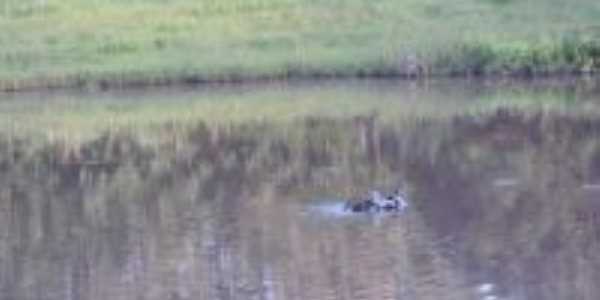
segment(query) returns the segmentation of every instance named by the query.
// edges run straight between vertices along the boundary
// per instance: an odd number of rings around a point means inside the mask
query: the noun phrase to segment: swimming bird
[[[366,199],[359,202],[355,203],[351,202],[353,201],[348,201],[345,203],[344,210],[348,210],[354,212],[367,212],[371,211],[376,210],[376,206],[374,202],[370,199]]]
[[[365,198],[355,203],[351,200],[347,201],[344,206],[344,210],[348,210],[354,212],[374,212],[379,211],[381,206],[384,199],[382,195],[378,191],[370,191],[369,195]]]
[[[351,201],[347,201],[344,206],[344,210],[348,210],[354,212],[376,212],[383,211],[387,212],[404,210],[408,205],[402,192],[398,189],[393,194],[384,197],[379,191],[375,190],[370,191],[368,196],[358,202],[354,203]]]

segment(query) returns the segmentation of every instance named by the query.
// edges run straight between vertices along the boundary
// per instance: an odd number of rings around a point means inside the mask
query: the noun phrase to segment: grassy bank
[[[594,71],[600,67],[600,3],[594,0],[561,1],[557,0],[464,0],[451,2],[438,0],[382,0],[378,1],[350,0],[339,1],[259,0],[196,1],[192,0],[153,1],[63,0],[4,0],[0,6],[0,88],[6,90],[48,86],[121,85],[198,81],[210,81],[320,76],[358,76],[472,74],[539,74]]]

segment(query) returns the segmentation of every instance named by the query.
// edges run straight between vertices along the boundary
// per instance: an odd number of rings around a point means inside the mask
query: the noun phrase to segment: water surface
[[[427,84],[387,82],[309,84],[188,90],[175,99],[176,91],[143,91],[125,98],[126,92],[82,93],[62,92],[7,96],[0,105],[3,115],[13,115],[48,124],[62,121],[48,112],[78,116],[74,110],[104,112],[108,107],[129,118],[154,110],[178,113],[176,104],[194,107],[219,107],[218,98],[256,109],[263,117],[234,119],[222,123],[199,119],[204,110],[198,109],[192,117],[174,127],[172,119],[156,123],[134,118],[117,125],[136,124],[134,130],[116,130],[97,120],[92,124],[101,128],[81,139],[44,139],[44,129],[34,134],[3,130],[0,139],[0,299],[596,299],[600,293],[600,148],[600,118],[593,109],[597,103],[597,88],[589,82],[476,83],[463,81]],[[374,188],[387,191],[402,187],[410,200],[409,210],[395,215],[353,214],[341,210],[343,201],[354,198]],[[281,111],[302,111],[295,117],[269,119],[268,104],[281,103]],[[149,126],[157,137],[149,141],[137,132]],[[51,128],[56,133],[73,129],[64,124]],[[529,99],[527,105],[514,99]]]

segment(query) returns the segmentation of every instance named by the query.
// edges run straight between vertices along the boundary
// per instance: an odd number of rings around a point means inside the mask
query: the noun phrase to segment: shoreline
[[[599,70],[584,70],[548,72],[537,72],[533,73],[528,71],[496,72],[483,73],[463,72],[441,73],[412,73],[391,71],[346,73],[340,72],[315,72],[311,73],[295,72],[287,72],[283,74],[259,75],[235,74],[216,76],[207,76],[200,74],[192,75],[156,77],[132,76],[123,75],[92,78],[84,78],[79,76],[30,79],[0,80],[0,93],[15,93],[41,91],[77,89],[94,91],[138,89],[158,87],[197,86],[208,85],[235,85],[252,84],[273,82],[325,80],[359,80],[380,79],[418,81],[423,81],[440,79],[511,80],[527,80],[562,78],[598,78]]]

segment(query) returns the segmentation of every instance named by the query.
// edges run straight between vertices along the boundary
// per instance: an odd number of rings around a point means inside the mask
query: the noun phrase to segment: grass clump
[[[530,44],[523,42],[517,42],[502,44],[496,44],[489,42],[476,42],[463,43],[455,47],[451,52],[439,55],[433,69],[452,74],[472,74],[476,75],[497,74],[546,75],[544,74],[563,73],[592,72],[600,68],[600,40],[583,40],[579,38],[566,38],[560,41],[550,43]]]
[[[210,1],[179,0],[163,1],[5,0],[0,6],[0,88],[5,90],[45,86],[59,86],[149,84],[188,81],[230,81],[250,79],[327,76],[378,76],[510,73],[541,74],[559,72],[592,72],[599,68],[600,18],[600,5],[594,0],[565,1],[551,0],[512,1],[498,0],[463,0],[451,3],[438,0],[377,1],[353,0],[344,1],[244,0]]]

